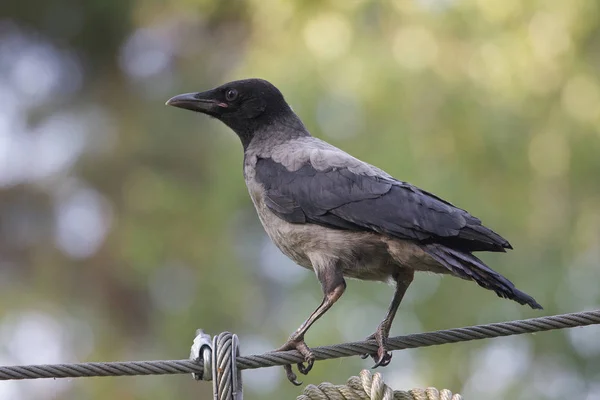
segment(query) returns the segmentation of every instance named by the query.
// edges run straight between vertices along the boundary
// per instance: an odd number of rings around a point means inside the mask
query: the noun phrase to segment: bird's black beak
[[[220,102],[211,97],[213,96],[212,91],[197,93],[191,93],[181,94],[173,97],[166,102],[166,105],[168,105],[193,111],[201,112],[206,114],[213,115],[223,108],[227,108],[227,104]]]

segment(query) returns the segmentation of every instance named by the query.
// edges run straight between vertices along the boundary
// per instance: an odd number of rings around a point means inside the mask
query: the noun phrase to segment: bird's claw
[[[293,372],[292,367],[292,366],[288,364],[283,366],[286,373],[287,378],[293,385],[298,386],[302,385],[302,381],[299,382],[297,379],[297,375]]]
[[[379,346],[377,352],[372,354],[363,354],[360,358],[365,359],[370,356],[376,362],[372,368],[374,369],[378,367],[384,367],[390,364],[392,358],[392,354],[387,351],[386,348],[387,337],[384,337],[383,333],[379,328],[376,333],[373,334],[366,338],[366,340],[376,340]]]
[[[314,365],[315,357],[310,349],[304,341],[303,337],[294,337],[292,336],[285,344],[276,350],[277,351],[297,350],[305,358],[304,363],[302,362],[296,364],[298,371],[304,375],[308,374]],[[283,365],[288,379],[291,383],[299,387],[302,383],[297,381],[297,375],[293,371],[291,365]]]
[[[384,347],[379,347],[376,356],[375,354],[371,355],[375,361],[375,365],[371,368],[374,369],[378,367],[384,367],[390,364],[392,358],[392,354],[386,351]]]

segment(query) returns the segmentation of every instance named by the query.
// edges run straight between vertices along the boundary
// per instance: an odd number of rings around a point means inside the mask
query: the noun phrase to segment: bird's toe
[[[392,354],[386,351],[385,348],[381,347],[378,350],[377,354],[373,354],[372,356],[375,362],[375,364],[372,368],[374,369],[378,367],[384,367],[390,364],[392,358]]]
[[[360,357],[363,359],[370,357],[375,361],[375,365],[371,368],[384,367],[390,364],[392,356],[386,349],[387,340],[387,336],[382,329],[378,329],[375,333],[366,338],[365,340],[374,340],[377,342],[378,346],[377,352],[369,354],[364,354]]]
[[[311,352],[311,356],[307,358],[305,358],[305,363],[297,363],[297,367],[300,373],[307,375],[313,367],[315,359]]]
[[[302,385],[302,381],[299,382],[297,379],[297,375],[293,372],[292,367],[291,365],[283,365],[284,369],[286,373],[287,378],[293,385],[298,386]]]
[[[279,351],[297,350],[304,358],[304,362],[296,364],[299,372],[305,375],[308,374],[314,365],[315,357],[313,353],[304,341],[303,337],[291,337],[284,345],[276,350]],[[297,386],[302,384],[302,382],[298,382],[296,374],[292,370],[291,365],[285,365],[284,367],[288,380],[292,383]]]

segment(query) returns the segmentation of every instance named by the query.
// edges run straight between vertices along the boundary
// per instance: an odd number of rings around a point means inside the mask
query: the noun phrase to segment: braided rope
[[[387,350],[396,350],[429,346],[513,335],[600,324],[600,310],[589,311],[482,325],[394,337],[388,340]],[[13,366],[0,367],[0,380],[105,376],[153,375],[195,373],[203,375],[203,362],[184,360],[160,360],[154,361],[120,362],[102,362],[71,364]],[[252,355],[237,358],[237,369],[250,369],[291,364],[303,361],[303,357],[296,351],[271,352],[260,355]],[[317,360],[322,360],[374,353],[377,348],[375,341],[363,341],[329,346],[311,348]]]
[[[317,386],[313,385],[308,385],[305,389],[302,395],[298,396],[296,400],[328,400],[332,399],[339,400],[462,400],[462,396],[458,394],[453,395],[449,390],[445,389],[439,392],[436,388],[417,389],[413,389],[409,391],[394,391],[384,383],[381,374],[377,373],[373,375],[367,370],[362,370],[359,377],[354,376],[348,380],[346,385],[335,385],[325,382]]]

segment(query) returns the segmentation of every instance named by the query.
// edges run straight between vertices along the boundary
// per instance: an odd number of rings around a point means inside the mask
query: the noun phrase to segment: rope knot
[[[333,385],[329,383],[323,383],[317,386],[313,385],[308,385],[301,396],[297,397],[297,400],[462,400],[462,396],[455,394],[446,389],[439,391],[435,388],[430,387],[425,389],[414,389],[407,391],[394,391],[384,383],[381,373],[372,374],[367,370],[362,370],[359,377],[354,376],[348,380],[346,385]]]

